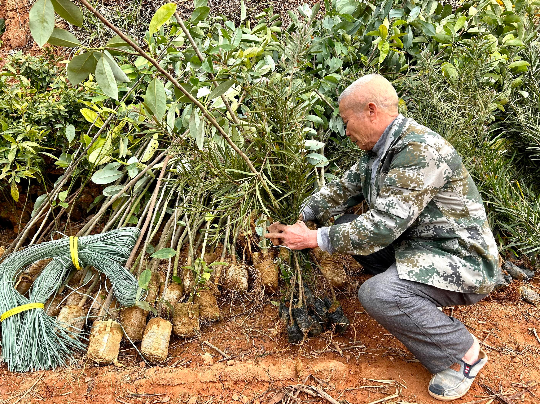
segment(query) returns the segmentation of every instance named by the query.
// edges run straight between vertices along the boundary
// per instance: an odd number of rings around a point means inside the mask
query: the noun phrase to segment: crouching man
[[[498,275],[498,254],[496,244],[488,223],[480,194],[456,150],[439,134],[398,113],[398,96],[390,82],[380,75],[367,75],[354,82],[339,96],[339,111],[345,125],[347,136],[364,152],[356,164],[347,171],[341,179],[328,184],[306,201],[302,214],[304,221],[313,220],[322,224],[363,197],[371,209],[361,215],[342,215],[330,226],[311,231],[302,220],[291,226],[273,223],[265,237],[294,250],[318,247],[326,251],[353,255],[373,277],[364,282],[357,293],[365,311],[403,343],[433,375],[428,388],[429,394],[438,399],[447,401],[459,398],[467,393],[475,377],[488,360],[478,341],[461,322],[444,314],[438,307],[474,304],[486,296],[493,288]]]

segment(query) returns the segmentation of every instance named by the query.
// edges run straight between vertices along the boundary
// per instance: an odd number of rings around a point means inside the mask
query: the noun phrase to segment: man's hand
[[[271,239],[274,245],[282,245],[294,250],[299,250],[307,248],[314,248],[318,246],[317,241],[317,230],[310,230],[304,222],[299,221],[293,225],[286,225],[275,222],[271,224],[268,228],[269,233],[265,234],[265,238]]]

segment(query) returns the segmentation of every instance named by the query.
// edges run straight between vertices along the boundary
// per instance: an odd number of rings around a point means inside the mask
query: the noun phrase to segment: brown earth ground
[[[366,279],[365,275],[349,273],[349,287],[337,295],[352,326],[344,335],[334,335],[330,331],[297,345],[289,345],[283,326],[278,320],[278,309],[273,303],[279,300],[279,295],[265,296],[256,288],[243,295],[222,295],[219,299],[223,317],[220,322],[204,326],[198,337],[186,340],[172,337],[168,360],[159,366],[146,365],[136,348],[124,342],[117,366],[96,366],[83,356],[77,357],[70,366],[52,371],[17,374],[9,372],[5,364],[0,364],[0,404],[37,403],[151,404],[156,403],[335,403],[436,403],[426,392],[430,375],[401,344],[365,313],[355,296],[358,285]],[[489,357],[489,362],[480,374],[468,395],[456,403],[540,403],[540,337],[540,309],[520,300],[517,290],[519,282],[515,281],[511,286],[470,307],[445,308],[446,312],[460,320],[478,337]],[[27,30],[27,2],[19,0],[0,0],[0,18],[5,18],[7,30],[2,37],[1,56],[14,49],[30,52],[38,51]],[[14,234],[0,229],[0,237],[6,246]],[[295,2],[280,2],[282,8],[293,8]],[[540,279],[537,275],[531,283],[540,287]],[[210,346],[220,349],[226,357]]]
[[[204,326],[199,336],[190,340],[173,337],[166,362],[158,366],[147,365],[132,345],[124,343],[116,366],[96,366],[83,356],[78,357],[70,366],[52,371],[17,374],[8,371],[5,364],[0,366],[0,404],[29,403],[130,403],[260,403],[435,403],[426,390],[430,375],[401,344],[365,313],[355,297],[356,286],[366,279],[366,275],[350,274],[350,286],[339,293],[338,297],[352,325],[343,336],[328,332],[297,345],[289,345],[283,325],[278,321],[278,309],[273,303],[279,296],[265,296],[255,289],[244,295],[222,295],[219,300],[224,320]],[[537,334],[540,329],[540,309],[517,299],[517,280],[510,287],[473,306],[445,308],[445,312],[459,319],[478,337],[490,360],[466,397],[456,403],[540,403],[539,377],[540,343]],[[538,286],[540,279],[536,278],[532,283]],[[226,356],[219,353],[214,347],[222,351]]]

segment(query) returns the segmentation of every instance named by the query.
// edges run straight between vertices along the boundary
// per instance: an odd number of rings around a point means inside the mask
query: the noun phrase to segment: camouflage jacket
[[[397,268],[400,278],[431,285],[442,289],[467,293],[487,294],[492,290],[498,277],[498,253],[495,241],[489,226],[481,197],[471,177],[454,148],[441,136],[411,119],[399,115],[387,129],[381,158],[372,181],[373,153],[364,153],[356,164],[347,171],[341,179],[329,183],[305,202],[305,210],[311,212],[319,222],[325,222],[333,216],[344,212],[347,207],[356,204],[361,197],[366,199],[370,209],[352,222],[327,227],[331,249],[336,252],[357,255],[367,255],[394,243]]]

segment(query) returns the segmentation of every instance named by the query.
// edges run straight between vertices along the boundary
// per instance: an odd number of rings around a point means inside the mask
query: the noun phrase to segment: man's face
[[[378,138],[374,139],[373,126],[370,117],[370,112],[369,107],[362,111],[355,111],[351,108],[347,107],[346,103],[342,101],[339,106],[339,111],[346,128],[346,134],[351,140],[354,143],[361,149],[367,151],[372,149]]]

